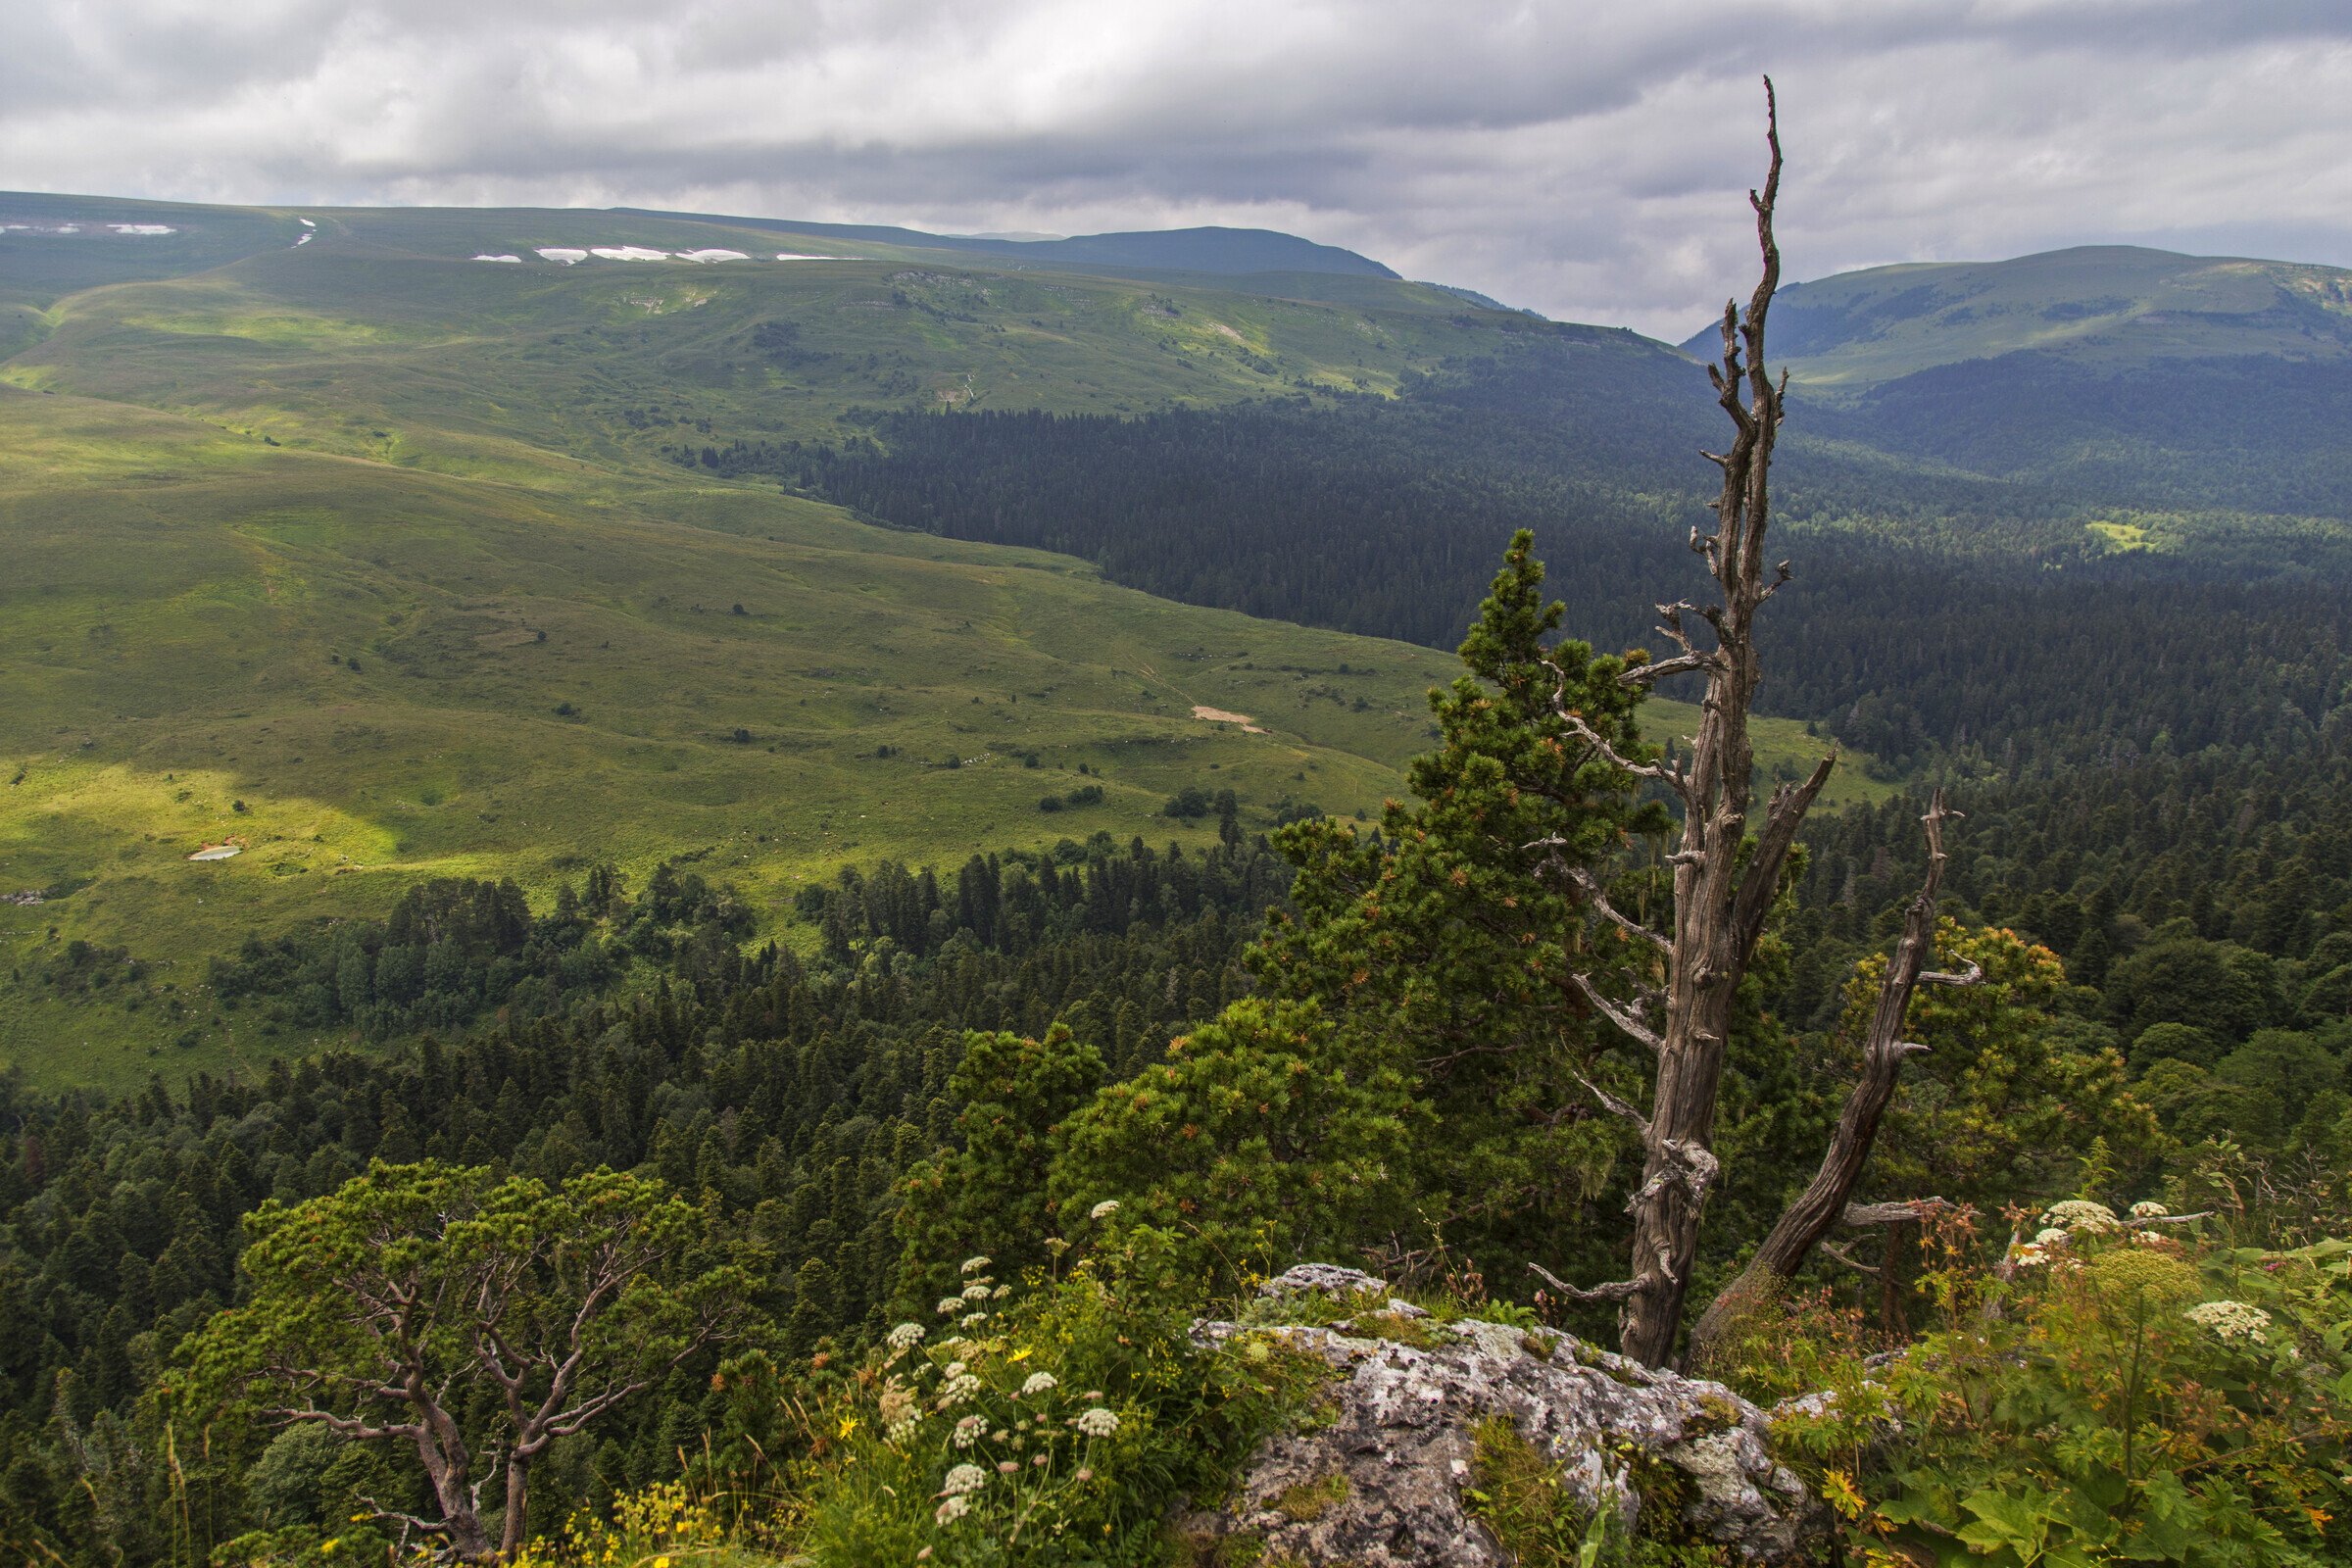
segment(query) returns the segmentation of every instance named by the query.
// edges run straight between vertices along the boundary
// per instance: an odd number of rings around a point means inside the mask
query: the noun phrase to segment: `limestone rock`
[[[1569,1337],[1476,1321],[1444,1324],[1366,1305],[1354,1321],[1282,1324],[1281,1301],[1310,1294],[1380,1303],[1386,1283],[1354,1271],[1310,1263],[1268,1284],[1272,1323],[1200,1322],[1194,1337],[1207,1347],[1263,1335],[1323,1359],[1333,1370],[1326,1420],[1269,1440],[1251,1459],[1223,1508],[1194,1514],[1182,1524],[1200,1545],[1235,1537],[1252,1539],[1263,1561],[1330,1568],[1508,1568],[1511,1559],[1466,1505],[1480,1423],[1499,1414],[1559,1469],[1564,1488],[1582,1514],[1612,1509],[1627,1530],[1722,1544],[1740,1562],[1776,1566],[1810,1561],[1826,1537],[1826,1518],[1799,1479],[1773,1459],[1767,1447],[1768,1415],[1719,1384],[1655,1371]]]

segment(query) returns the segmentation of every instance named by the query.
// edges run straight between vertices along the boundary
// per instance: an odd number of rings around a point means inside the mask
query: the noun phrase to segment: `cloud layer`
[[[1252,0],[567,0],[561,6],[483,0],[24,0],[0,10],[0,187],[247,202],[639,205],[938,228],[1075,232],[1214,221],[1284,228],[1555,315],[1683,336],[1750,273],[1742,193],[1761,172],[1759,73],[1777,77],[1790,163],[1782,230],[1794,277],[1891,261],[1998,256],[2075,243],[2123,241],[2352,265],[2352,22],[2339,0],[1548,0],[1540,4]]]

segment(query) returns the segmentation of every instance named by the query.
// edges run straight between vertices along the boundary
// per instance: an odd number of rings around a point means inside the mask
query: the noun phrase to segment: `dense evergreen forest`
[[[1651,603],[1680,592],[1691,568],[1683,536],[1703,514],[1700,494],[1658,475],[1705,476],[1693,454],[1712,437],[1689,364],[1591,328],[1530,334],[1520,352],[1425,378],[1404,396],[1154,414],[1137,418],[1018,413],[874,416],[874,439],[845,447],[739,443],[676,451],[677,458],[731,475],[766,474],[902,527],[1079,555],[1119,582],[1189,602],[1450,648],[1474,610],[1503,545],[1518,527],[1537,528],[1571,628],[1602,649],[1653,644]],[[2055,769],[2223,747],[2302,750],[2341,729],[2352,669],[2352,558],[2325,535],[2281,525],[2242,537],[2219,523],[2191,552],[2107,554],[2085,523],[2118,515],[2108,487],[1998,481],[1856,458],[1853,442],[1802,441],[1810,424],[1840,433],[1855,416],[1799,406],[1783,505],[1796,577],[1774,604],[1764,710],[1812,720],[1901,773],[1934,760],[1967,771]],[[2182,503],[2152,477],[2145,504]]]

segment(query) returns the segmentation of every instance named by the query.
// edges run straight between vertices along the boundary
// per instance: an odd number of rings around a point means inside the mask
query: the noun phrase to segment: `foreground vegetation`
[[[559,397],[411,426],[466,356],[403,256],[348,225],[320,237],[407,304],[368,322],[329,311],[288,255],[44,304],[5,408],[26,430],[11,517],[36,567],[9,621],[36,676],[7,855],[40,864],[42,903],[12,905],[13,993],[44,1074],[0,1077],[0,1542],[64,1566],[399,1560],[1152,1563],[1207,1550],[1175,1527],[1269,1433],[1327,1419],[1325,1376],[1268,1334],[1252,1287],[1301,1257],[1365,1261],[1440,1322],[1483,1317],[1550,1351],[1614,1337],[1635,1364],[1684,1362],[1782,1410],[1772,1438],[1861,1564],[2341,1561],[2352,1325],[2352,832],[2333,620],[2193,713],[2172,699],[2288,623],[2255,618],[2151,631],[2004,735],[1923,724],[1924,691],[1845,697],[1815,727],[1899,737],[1971,816],[1880,779],[1808,819],[1834,765],[1748,750],[1767,580],[1765,469],[1782,411],[1760,341],[1776,270],[1769,182],[1757,207],[1767,270],[1718,382],[1737,432],[1714,520],[1692,535],[1723,603],[1660,609],[1662,658],[1577,641],[1522,532],[1424,720],[1406,694],[1436,670],[1418,651],[1120,596],[1066,561],[865,527],[793,490],[940,498],[952,461],[905,466],[805,409],[704,453],[641,405],[608,444]],[[1580,1513],[1526,1434],[1488,1425],[1455,1484],[1522,1562],[1721,1562],[1630,1453],[1638,1515]],[[757,304],[723,290],[631,308],[734,324],[668,368],[722,388]],[[58,1067],[67,1025],[132,1017],[174,1073]],[[910,276],[895,329],[961,344],[1009,325]],[[378,364],[385,424],[337,428],[329,365]],[[1397,371],[1473,318],[1363,322]],[[746,420],[798,370],[863,373],[780,331]],[[509,308],[570,312],[604,294],[489,269]],[[1124,426],[1010,421],[1042,451],[1129,439]],[[1408,1344],[1433,1332],[1385,1298],[1329,1304]],[[1355,328],[1329,298],[1274,303],[1301,335]],[[631,328],[615,380],[691,347]],[[1859,641],[1934,647],[1904,601]],[[1647,684],[1703,674],[1704,710],[1660,710]],[[193,863],[166,836],[197,829],[241,853]],[[1200,301],[1157,296],[1121,331],[1183,319]],[[2325,552],[2280,573],[2324,598]],[[1490,525],[1551,481],[1487,496]],[[1191,1332],[1211,1311],[1243,1325],[1215,1346]],[[107,936],[175,932],[160,958]],[[989,512],[950,495],[924,526]]]

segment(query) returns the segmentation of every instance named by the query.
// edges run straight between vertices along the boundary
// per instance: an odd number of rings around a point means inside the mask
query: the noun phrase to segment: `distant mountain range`
[[[2319,266],[2235,258],[2195,257],[2138,247],[2090,245],[1991,263],[1909,264],[1865,270],[1783,287],[1770,319],[1776,360],[1788,366],[1793,381],[1827,393],[1874,386],[1939,366],[2031,353],[2118,368],[2161,360],[2264,357],[2333,361],[2352,357],[2352,272]],[[1707,357],[1716,350],[1713,323],[1681,345],[1689,352]]]
[[[1055,270],[1100,268],[1180,270],[1224,275],[1269,272],[1338,273],[1395,279],[1400,274],[1354,252],[1268,229],[1210,226],[1062,237],[1003,234],[946,235],[895,226],[822,223],[789,220],[729,218],[636,209],[618,209],[631,216],[720,222],[734,226],[938,250],[962,251],[1023,260]]]
[[[2109,246],[2077,248],[1991,263],[1899,265],[1786,286],[1771,317],[1772,355],[1812,409],[1797,428],[1987,475],[2042,481],[2073,494],[2136,505],[2190,505],[2343,518],[2352,505],[2352,271],[2311,265]],[[1681,345],[1701,358],[1718,352],[1712,325]]]

